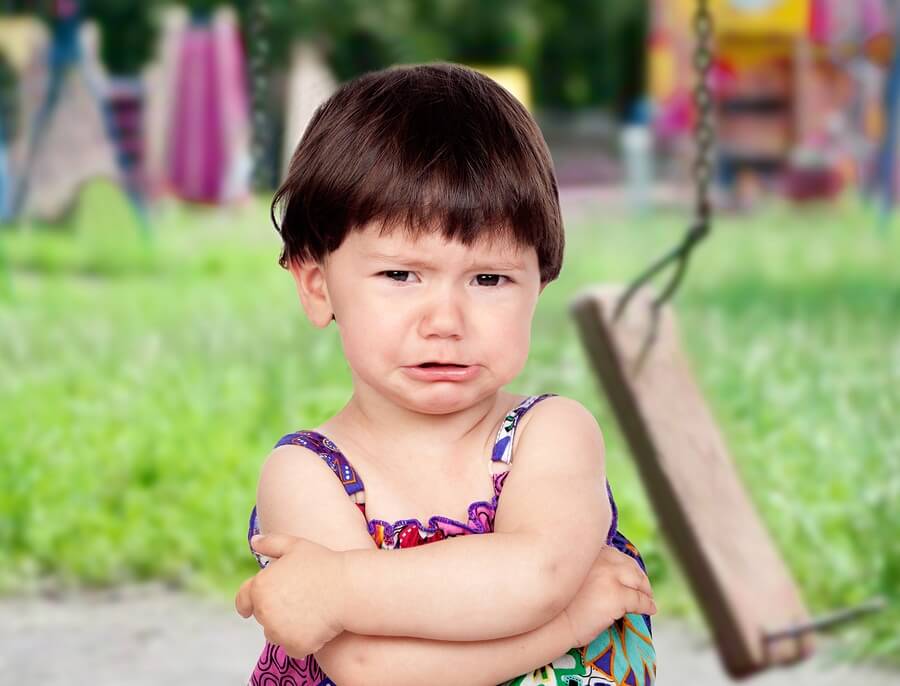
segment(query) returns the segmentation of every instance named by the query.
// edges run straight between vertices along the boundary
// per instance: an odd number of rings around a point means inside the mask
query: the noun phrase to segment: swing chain
[[[713,28],[712,17],[708,7],[708,0],[699,0],[698,9],[693,21],[694,30],[697,37],[697,43],[693,59],[693,63],[697,77],[694,92],[694,100],[697,116],[695,127],[696,156],[693,169],[696,192],[696,226],[700,226],[701,238],[708,232],[711,213],[709,197],[712,174],[712,152],[714,140],[714,128],[713,124],[714,104],[709,82],[709,75],[713,59],[711,46],[713,37]]]
[[[268,4],[262,0],[250,0],[248,11],[248,33],[250,40],[250,64],[252,115],[251,129],[252,133],[252,184],[255,189],[267,188],[269,184],[268,154],[271,142],[271,124],[267,108],[268,91],[267,64],[269,55],[268,30],[270,19]]]
[[[696,149],[692,172],[695,189],[695,214],[693,222],[681,242],[637,277],[619,299],[613,312],[613,322],[618,320],[637,291],[648,281],[672,262],[676,262],[675,271],[667,284],[651,304],[652,312],[651,326],[643,342],[636,365],[639,370],[657,336],[660,308],[672,297],[682,281],[693,249],[710,232],[711,216],[710,190],[713,167],[712,156],[715,134],[713,121],[714,105],[709,76],[713,58],[712,45],[714,31],[713,18],[709,8],[709,0],[698,0],[692,23],[696,38],[696,44],[692,60],[697,79],[693,93],[696,116],[694,128],[694,137]]]

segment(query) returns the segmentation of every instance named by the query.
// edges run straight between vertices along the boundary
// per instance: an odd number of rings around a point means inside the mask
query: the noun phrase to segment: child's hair
[[[483,237],[513,237],[514,244],[536,248],[542,284],[556,279],[560,271],[565,243],[555,175],[548,149],[534,118],[510,93],[493,80],[469,68],[447,62],[397,67],[366,73],[344,84],[317,109],[291,160],[288,176],[276,193],[271,208],[271,217],[284,242],[279,264],[286,268],[293,262],[322,259],[341,245],[350,231],[380,220],[382,233],[399,224],[413,238],[439,227],[444,237],[471,246]],[[275,209],[281,208],[280,225]]]

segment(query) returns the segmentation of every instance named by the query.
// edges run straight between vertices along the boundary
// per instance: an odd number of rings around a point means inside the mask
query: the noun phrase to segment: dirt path
[[[95,686],[158,686],[162,684],[189,684],[193,686],[241,686],[245,681],[263,643],[262,633],[253,620],[242,620],[228,604],[200,599],[153,584],[101,592],[85,592],[54,598],[0,598],[0,682],[52,686],[91,684]],[[723,686],[732,683],[723,673],[707,640],[675,621],[656,620],[653,627],[659,660],[658,686]],[[900,673],[878,671],[870,667],[827,666],[827,646],[815,658],[799,667],[772,671],[749,682],[757,686],[842,686],[859,683],[876,683],[882,686],[900,686]]]

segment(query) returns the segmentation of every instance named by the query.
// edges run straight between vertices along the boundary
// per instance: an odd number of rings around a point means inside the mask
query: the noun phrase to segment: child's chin
[[[445,414],[466,409],[474,404],[477,399],[469,390],[458,384],[442,383],[419,385],[423,388],[411,397],[407,406],[409,409],[426,414]]]

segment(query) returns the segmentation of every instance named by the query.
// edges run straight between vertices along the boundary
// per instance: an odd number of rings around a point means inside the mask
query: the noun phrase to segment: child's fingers
[[[656,614],[657,608],[652,598],[646,594],[638,590],[630,588],[626,590],[626,613],[651,615]]]
[[[641,570],[630,570],[625,574],[620,577],[620,582],[625,586],[639,591],[651,597],[654,595],[648,577]]]
[[[250,541],[252,550],[261,555],[265,556],[271,560],[280,558],[288,552],[293,544],[300,540],[296,537],[284,534],[272,533],[274,534],[257,535],[253,536]]]
[[[235,601],[235,606],[238,614],[245,618],[249,618],[253,613],[253,607],[250,590],[255,577],[251,577],[242,583],[236,596]]]
[[[652,597],[653,594],[648,577],[636,559],[612,547],[605,548],[605,554],[610,562],[618,565],[621,570],[619,578],[620,582],[625,586],[642,591]]]
[[[612,546],[605,546],[598,557],[598,561],[602,564],[607,563],[619,566],[630,570],[635,568],[643,574],[643,571],[638,560]]]

